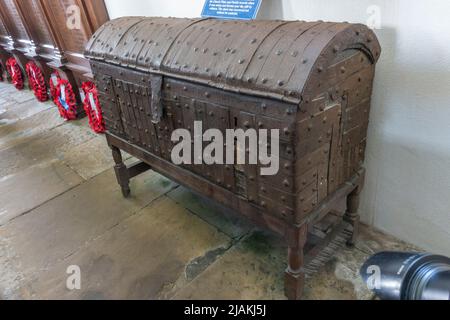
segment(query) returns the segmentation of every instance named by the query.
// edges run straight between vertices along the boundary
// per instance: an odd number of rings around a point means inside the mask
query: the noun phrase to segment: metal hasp
[[[364,179],[363,163],[375,66],[380,54],[380,46],[374,33],[364,25],[344,23],[289,21],[238,21],[207,19],[125,17],[108,22],[95,33],[87,46],[85,55],[89,58],[98,88],[107,128],[107,140],[113,152],[118,180],[126,197],[130,191],[128,184],[130,178],[149,168],[231,208],[255,222],[276,232],[285,238],[288,246],[288,267],[286,271],[286,295],[291,299],[301,298],[307,265],[343,224],[354,226],[349,245],[354,243],[358,228],[358,202]],[[195,121],[202,121],[204,130],[215,128],[223,132],[227,129],[280,129],[280,170],[275,176],[260,176],[260,165],[174,165],[171,161],[171,151],[174,145],[170,139],[173,130],[179,128],[193,130]],[[122,149],[143,162],[126,168],[120,155]]]

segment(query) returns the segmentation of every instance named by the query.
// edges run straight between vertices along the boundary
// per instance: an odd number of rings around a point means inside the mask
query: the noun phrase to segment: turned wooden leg
[[[348,195],[347,200],[347,210],[344,216],[344,220],[348,222],[352,225],[353,229],[352,236],[347,242],[347,246],[354,247],[359,233],[360,215],[358,214],[358,210],[360,199],[361,186],[357,186],[353,192]]]
[[[303,226],[296,228],[289,234],[287,239],[288,245],[288,266],[285,275],[285,294],[289,300],[297,300],[301,299],[303,293],[305,277],[303,268],[304,258],[304,246],[306,242],[308,227],[306,223]]]
[[[115,162],[115,168],[114,166],[116,176],[118,183],[121,187],[122,193],[125,198],[127,198],[130,194],[129,181],[129,177],[128,170],[123,161],[120,149],[116,147],[111,145],[110,147],[112,151],[112,155]]]

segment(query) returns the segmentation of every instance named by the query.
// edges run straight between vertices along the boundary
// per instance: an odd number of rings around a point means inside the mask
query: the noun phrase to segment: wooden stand
[[[280,224],[270,220],[269,216],[264,215],[257,207],[245,207],[245,202],[231,204],[224,201],[218,201],[232,209],[237,210],[258,225],[268,228],[277,233],[285,239],[288,248],[287,261],[287,268],[285,272],[285,296],[291,300],[298,300],[302,298],[305,281],[305,273],[304,266],[316,257],[318,253],[332,241],[344,228],[344,222],[349,222],[353,227],[353,232],[348,245],[354,245],[358,236],[359,215],[358,208],[360,192],[363,187],[365,172],[362,168],[353,178],[328,197],[298,225],[293,226],[283,222]],[[161,159],[142,149],[131,145],[125,141],[107,132],[106,136],[108,144],[111,149],[115,164],[115,174],[124,197],[129,197],[131,191],[129,185],[130,179],[148,170],[152,169],[181,184],[191,188],[198,192],[202,189],[211,190],[211,194],[230,193],[223,198],[230,199],[234,196],[230,192],[206,180],[201,181],[198,187],[191,183],[195,178],[194,174]],[[328,214],[336,211],[342,201],[347,201],[347,209],[338,223],[334,226],[333,231],[329,234],[319,243],[306,249],[309,228],[320,221]],[[127,168],[123,161],[121,149],[141,160]]]

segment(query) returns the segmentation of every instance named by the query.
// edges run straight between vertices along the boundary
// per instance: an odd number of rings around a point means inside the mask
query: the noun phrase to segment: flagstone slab
[[[111,150],[107,144],[105,137],[100,135],[92,139],[69,149],[64,155],[64,162],[86,180],[95,176],[108,169],[112,168],[115,164],[112,157]],[[121,153],[124,160],[128,160],[131,156],[124,152]]]
[[[42,111],[43,111],[57,107],[53,103],[49,102],[44,103],[38,102],[35,98],[21,103],[11,101],[8,103],[0,103],[0,126],[13,123],[24,119],[34,115]]]
[[[217,248],[228,247],[231,239],[166,197],[162,197],[145,208],[112,228],[91,242],[86,243],[75,253],[37,276],[25,279],[21,291],[22,296],[37,299],[161,299],[186,282],[186,270],[192,262]],[[69,266],[79,267],[81,277],[80,290],[69,290],[66,285],[69,276],[66,272]]]
[[[117,184],[113,170],[109,170],[57,197],[4,226],[0,227],[0,236],[7,251],[6,256],[17,257],[8,259],[9,264],[13,264],[17,273],[29,275],[46,269],[73,254],[87,243],[98,237],[124,220],[137,212],[159,197],[172,189],[174,184],[161,176],[153,172],[146,173],[134,179],[131,184],[132,192],[130,198],[124,199]],[[2,286],[2,276],[0,276],[0,289]],[[0,265],[7,262],[0,260]]]
[[[52,108],[40,112],[23,120],[12,123],[6,125],[0,126],[0,151],[21,143],[32,137],[36,136],[43,132],[64,124],[65,121],[61,118],[57,110]]]
[[[68,167],[59,161],[49,162],[30,167],[18,173],[0,178],[0,226],[15,218],[35,208],[49,200],[57,196],[74,187],[82,182],[82,178]]]
[[[286,299],[284,295],[284,271],[286,267],[286,257],[287,249],[281,238],[268,232],[258,230],[254,232],[224,254],[211,266],[185,287],[178,291],[173,299],[197,299],[201,300],[212,299],[216,300],[229,299],[256,300]],[[303,299],[372,299],[373,295],[366,287],[359,275],[359,268],[369,255],[357,249],[352,249],[343,248],[337,252],[335,257],[315,274],[306,279],[304,295]]]
[[[78,122],[68,122],[63,125],[30,137],[23,139],[21,143],[2,150],[0,152],[0,177],[13,174],[27,169],[27,168],[43,162],[55,160],[64,160],[67,153],[77,146],[97,137],[86,125],[79,124]]]

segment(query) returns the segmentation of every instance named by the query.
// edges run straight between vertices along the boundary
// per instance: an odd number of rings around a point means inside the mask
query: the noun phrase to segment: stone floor
[[[248,222],[216,206],[157,174],[150,171],[134,179],[131,184],[132,196],[128,199],[123,198],[114,178],[112,159],[104,137],[90,132],[86,119],[70,122],[63,121],[52,103],[38,103],[29,91],[16,91],[11,84],[0,84],[0,299],[263,299],[283,299],[283,273],[286,263],[286,247],[276,235],[252,227]],[[358,275],[358,268],[369,254],[385,249],[415,249],[395,239],[364,227],[356,248],[352,250],[344,248],[316,275],[307,279],[305,294],[306,299],[373,299]],[[81,271],[81,289],[70,291],[66,288],[67,268],[73,265],[79,266]]]

